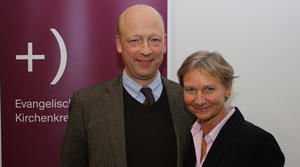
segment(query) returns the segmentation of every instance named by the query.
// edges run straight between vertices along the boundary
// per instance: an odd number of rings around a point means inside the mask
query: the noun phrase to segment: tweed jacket
[[[123,93],[122,78],[120,74],[119,76],[112,80],[95,85],[75,92],[72,97],[69,109],[69,117],[68,121],[62,149],[61,162],[61,167],[127,167],[124,116]],[[177,148],[177,167],[183,167],[184,160],[191,142],[190,128],[195,120],[193,115],[186,110],[183,100],[183,93],[182,89],[178,84],[163,77],[162,78],[163,84],[166,91],[176,136]]]

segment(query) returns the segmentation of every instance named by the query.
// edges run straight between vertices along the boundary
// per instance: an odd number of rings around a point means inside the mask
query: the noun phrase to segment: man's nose
[[[145,55],[146,56],[151,54],[152,52],[151,48],[149,47],[151,47],[149,43],[147,42],[149,41],[144,40],[146,41],[143,41],[141,48],[141,53]]]

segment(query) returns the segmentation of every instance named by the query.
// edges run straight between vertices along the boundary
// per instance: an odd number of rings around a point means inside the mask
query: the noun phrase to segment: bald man
[[[185,108],[183,100],[182,89],[179,85],[161,76],[159,68],[162,63],[164,54],[166,51],[166,35],[164,31],[164,24],[161,15],[153,8],[149,6],[140,4],[129,7],[120,15],[118,25],[118,32],[116,38],[117,51],[121,54],[125,65],[123,72],[113,80],[102,83],[77,91],[73,94],[69,110],[69,118],[68,122],[62,150],[62,167],[183,167],[185,156],[187,155],[191,140],[189,130],[194,122],[194,118]]]

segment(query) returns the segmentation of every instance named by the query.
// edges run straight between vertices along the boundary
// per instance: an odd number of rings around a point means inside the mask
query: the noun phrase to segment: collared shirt
[[[228,120],[233,114],[235,112],[235,108],[231,106],[226,106],[225,109],[228,114],[226,116],[221,122],[204,137],[204,139],[206,143],[206,154],[201,161],[202,137],[203,139],[203,130],[197,120],[192,127],[191,131],[193,138],[195,148],[196,156],[196,167],[202,167],[204,161],[205,161],[207,153],[208,153],[210,149],[218,134],[222,128]]]
[[[122,83],[126,91],[135,99],[141,103],[143,103],[144,102],[146,98],[140,90],[141,90],[143,86],[133,80],[126,74],[125,70],[124,70],[122,75],[123,83]],[[148,87],[152,89],[152,93],[156,102],[162,94],[163,86],[160,72],[159,71],[158,74],[156,78],[148,85],[145,87]]]

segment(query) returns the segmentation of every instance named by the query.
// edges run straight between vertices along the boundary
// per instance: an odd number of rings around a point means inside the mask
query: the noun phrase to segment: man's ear
[[[167,34],[165,32],[164,39],[164,53],[166,53],[167,47]]]
[[[116,45],[117,51],[120,55],[122,53],[121,40],[119,35],[117,34],[115,37],[116,41]]]

